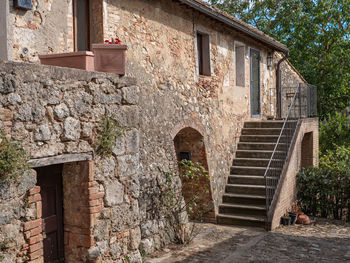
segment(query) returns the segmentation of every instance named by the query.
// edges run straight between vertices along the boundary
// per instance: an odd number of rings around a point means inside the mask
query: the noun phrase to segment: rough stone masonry
[[[31,156],[32,164],[43,165],[45,158],[48,163],[65,161],[62,175],[64,196],[63,206],[64,212],[64,241],[66,262],[81,262],[101,260],[105,262],[116,262],[126,255],[134,262],[139,262],[141,258],[138,248],[141,241],[141,220],[139,204],[140,190],[139,124],[138,87],[133,79],[100,73],[94,73],[68,69],[7,62],[0,62],[0,126],[12,140],[21,141],[24,149]],[[43,262],[42,208],[40,189],[36,184],[37,180],[35,170],[29,170],[16,182],[4,183],[0,184],[0,243],[6,247],[1,253],[4,257],[4,262]],[[92,155],[93,145],[100,120],[107,114],[115,115],[121,126],[129,128],[118,139],[112,156],[107,158]],[[144,225],[145,232],[152,229]]]

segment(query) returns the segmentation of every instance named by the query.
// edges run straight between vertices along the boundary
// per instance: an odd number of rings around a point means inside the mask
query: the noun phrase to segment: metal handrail
[[[286,159],[290,150],[291,142],[295,134],[296,129],[299,121],[301,117],[301,84],[299,83],[289,107],[288,112],[282,127],[278,138],[270,159],[267,167],[265,171],[264,176],[266,191],[266,212],[268,217],[269,209],[273,199],[275,191],[273,187],[277,187],[279,181],[280,173],[282,173],[277,171],[282,170]],[[276,169],[276,166],[272,170],[273,161],[277,153],[283,137],[283,134],[286,134],[285,139],[286,146],[285,153],[282,159],[280,158],[278,162],[276,162],[278,168],[279,165],[281,169]],[[288,121],[292,118],[290,118],[293,107],[295,112],[295,104],[297,96],[299,99],[299,111],[297,115],[296,121],[295,125],[291,124],[289,128]],[[274,185],[270,185],[268,175],[270,174],[271,177]],[[291,132],[291,136],[289,136],[289,132]]]

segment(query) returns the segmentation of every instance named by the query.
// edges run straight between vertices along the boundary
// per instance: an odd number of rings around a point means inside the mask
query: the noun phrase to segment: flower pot
[[[291,223],[291,219],[288,215],[288,218],[287,216],[283,216],[282,218],[281,216],[281,224],[286,225],[288,225],[288,227]]]
[[[297,218],[297,214],[290,212],[289,211],[289,216],[291,219],[291,225],[294,225],[295,223]]]
[[[95,70],[98,71],[118,74],[123,75],[125,74],[125,66],[127,45],[115,44],[92,44],[92,48],[95,55]]]
[[[39,55],[39,57],[41,64],[46,65],[58,66],[65,67],[81,69],[90,71],[94,71],[94,54],[90,51],[81,51],[77,52],[63,53],[57,54]]]
[[[296,222],[298,224],[300,224],[307,225],[311,223],[310,218],[305,214],[298,214],[298,216]]]

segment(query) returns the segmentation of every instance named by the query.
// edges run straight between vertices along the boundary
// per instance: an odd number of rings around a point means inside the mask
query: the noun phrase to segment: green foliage
[[[15,179],[28,169],[28,163],[29,157],[23,149],[20,143],[12,141],[6,137],[3,131],[1,131],[0,136],[0,182],[7,182],[11,178]]]
[[[247,0],[211,0],[210,2],[227,12],[252,25],[283,43],[290,49],[290,60],[306,79],[310,83],[318,87],[319,114],[321,119],[326,118],[329,113],[340,112],[350,105],[350,0],[342,0],[338,1],[328,0]]]
[[[139,249],[141,256],[141,261],[142,263],[146,263],[147,262],[146,257],[147,257],[147,253],[146,253],[145,249],[144,249],[142,244],[140,244]]]
[[[187,212],[188,213],[197,220],[201,220],[206,211],[203,210],[204,204],[207,201],[200,197],[203,192],[207,191],[203,185],[203,181],[209,181],[209,175],[205,168],[198,163],[186,160],[184,160],[179,163],[180,169],[180,178],[175,175],[171,172],[166,174],[166,180],[164,185],[161,190],[161,203],[164,210],[165,217],[168,219],[169,225],[173,230],[171,235],[175,242],[181,244],[189,244],[197,234],[197,230],[194,224],[188,224]],[[183,199],[182,190],[178,179],[183,178],[183,185],[181,185],[187,189],[191,189],[191,196],[187,196]]]
[[[9,243],[5,242],[1,242],[0,245],[0,252],[3,252],[7,250],[7,244]],[[0,262],[2,262],[4,258],[4,257],[1,253],[0,255]]]
[[[100,123],[98,131],[98,136],[95,148],[97,154],[103,156],[107,156],[107,157],[112,155],[114,147],[115,147],[117,138],[123,134],[125,130],[125,129],[121,127],[119,123],[115,118],[114,116],[104,116]]]
[[[186,201],[187,211],[192,219],[201,221],[205,213],[209,212],[206,207],[208,201],[204,198],[209,194],[209,183],[210,179],[208,171],[199,163],[184,159],[180,163],[180,176],[183,182],[183,187],[182,191]]]
[[[337,146],[334,151],[328,150],[320,159],[320,164],[319,168],[313,167],[308,168],[298,173],[297,177],[298,199],[303,210],[311,215],[331,218],[336,219],[346,219],[350,222],[350,146]]]
[[[319,138],[319,146],[321,155],[325,154],[327,150],[331,151],[335,150],[337,146],[350,146],[350,115],[346,117],[346,114],[338,113],[333,114],[335,115],[329,115],[327,119],[321,122],[320,121]]]

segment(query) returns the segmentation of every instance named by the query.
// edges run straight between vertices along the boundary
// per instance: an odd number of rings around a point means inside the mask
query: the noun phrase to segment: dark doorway
[[[260,117],[261,110],[260,107],[260,52],[256,50],[252,49],[250,49],[250,94],[251,112],[251,116],[254,117]]]
[[[302,168],[306,168],[312,166],[313,166],[313,133],[311,132],[307,133],[305,133],[305,134],[302,141],[301,148],[301,166]]]
[[[44,262],[49,263],[64,262],[64,250],[63,227],[63,203],[62,180],[62,173],[63,165],[53,165],[37,168],[36,167],[37,175],[37,185],[39,185],[41,190],[42,204],[43,233],[44,237]]]
[[[83,51],[90,50],[90,29],[89,0],[73,0],[73,14],[74,36],[74,47],[75,51]]]

